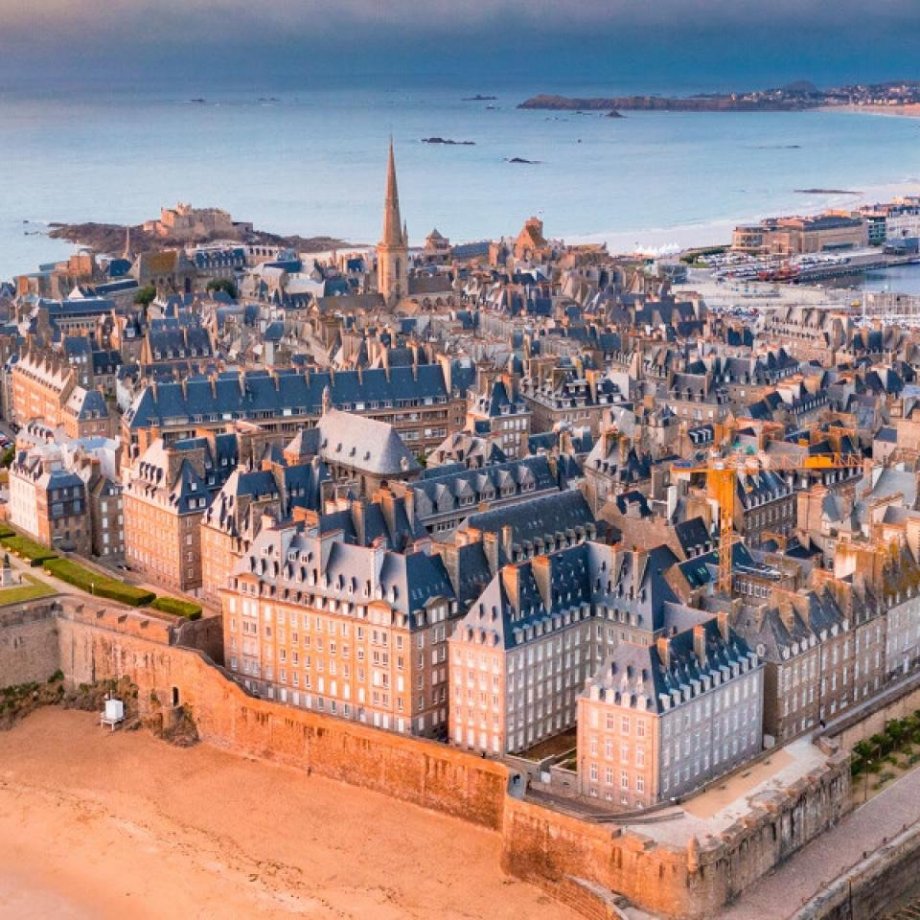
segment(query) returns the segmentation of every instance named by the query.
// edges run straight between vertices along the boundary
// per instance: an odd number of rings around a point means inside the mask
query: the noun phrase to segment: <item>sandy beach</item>
[[[892,105],[873,104],[861,105],[846,105],[821,107],[820,111],[843,112],[861,114],[886,115],[898,117],[920,117],[920,104],[916,103]]]
[[[574,916],[533,887],[504,876],[499,867],[499,836],[382,796],[286,768],[232,755],[202,744],[190,749],[177,749],[143,732],[103,732],[92,714],[44,708],[0,738],[0,918],[190,918],[302,916],[312,918],[513,918],[560,919]]]

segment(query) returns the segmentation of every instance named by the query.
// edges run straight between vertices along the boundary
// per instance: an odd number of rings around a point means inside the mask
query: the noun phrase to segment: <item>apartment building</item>
[[[168,445],[157,439],[125,473],[123,498],[124,506],[126,559],[130,566],[158,583],[183,592],[194,593],[202,587],[201,521],[214,496],[239,462],[239,444],[234,433],[208,433],[210,437],[205,436],[180,440]]]
[[[598,435],[605,410],[615,405],[627,402],[629,393],[622,392],[618,384],[610,377],[593,368],[586,367],[584,361],[567,362],[556,358],[532,358],[525,364],[525,373],[520,382],[520,393],[532,412],[532,429],[537,432],[550,431],[562,423],[575,427],[588,427],[592,436]]]
[[[666,546],[647,552],[625,551],[591,541],[501,568],[457,626],[451,638],[451,684],[450,739],[457,746],[494,755],[523,751],[575,724],[578,693],[613,648],[621,642],[650,643],[663,614],[664,604],[678,599],[663,575],[677,560]]]
[[[478,510],[505,508],[544,495],[560,491],[560,482],[547,457],[537,456],[473,469],[459,468],[435,468],[415,481],[405,485],[396,481],[393,486],[401,494],[412,493],[416,514],[430,534],[445,535],[456,529],[469,515]]]
[[[745,608],[736,622],[736,629],[764,662],[764,732],[782,744],[807,730],[815,729],[869,698],[883,687],[887,674],[886,655],[887,627],[886,608],[879,596],[865,586],[852,587],[840,581],[831,581],[821,588],[796,592],[774,590],[767,604],[754,608]]]
[[[517,377],[506,373],[497,377],[481,372],[478,388],[470,391],[466,419],[467,430],[486,437],[509,459],[519,459],[528,454],[528,440],[531,430],[531,409],[519,393]]]
[[[317,519],[263,528],[222,592],[225,652],[230,671],[253,692],[293,705],[403,733],[432,737],[442,736],[447,727],[447,638],[458,608],[442,558],[430,552],[430,541],[408,545],[402,554],[388,547],[389,536],[381,534],[368,545],[350,541],[345,527],[331,527]]]
[[[260,469],[236,468],[215,496],[201,519],[202,596],[213,603],[220,603],[220,590],[225,588],[239,560],[248,550],[264,522],[290,519],[298,509],[321,510],[323,497],[331,483],[329,471],[317,455],[303,459],[297,449],[263,461]]]
[[[577,775],[579,792],[630,809],[642,809],[687,793],[755,756],[762,748],[763,668],[754,652],[729,628],[728,617],[666,604],[660,633],[652,644],[644,646],[626,642],[614,648],[578,699]]]
[[[122,435],[130,458],[137,458],[158,436],[170,441],[191,436],[199,429],[222,429],[228,421],[245,421],[260,425],[267,430],[291,437],[302,427],[315,425],[327,408],[349,412],[391,425],[414,454],[424,453],[440,444],[451,431],[462,429],[466,410],[465,395],[451,388],[449,371],[440,363],[343,371],[253,370],[190,376],[180,381],[153,382],[140,391],[122,418]]]
[[[22,425],[36,418],[50,428],[62,427],[69,438],[76,439],[95,436],[110,437],[115,426],[104,397],[97,391],[77,385],[77,372],[63,356],[43,351],[25,350],[13,366],[11,374],[11,419]]]
[[[92,530],[85,483],[75,472],[66,465],[60,449],[54,444],[19,452],[10,468],[9,487],[10,491],[9,514],[12,523],[43,544],[62,550],[89,554],[92,546]]]

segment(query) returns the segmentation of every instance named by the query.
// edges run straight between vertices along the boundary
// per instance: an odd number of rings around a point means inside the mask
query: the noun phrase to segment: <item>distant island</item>
[[[833,188],[799,188],[794,190],[796,193],[803,194],[827,194],[850,195],[857,195],[861,194],[859,191]]]
[[[427,144],[457,146],[475,146],[475,141],[465,140],[460,141],[452,139],[433,136],[434,137],[422,138],[421,142]]]
[[[467,97],[463,97],[462,101],[493,101],[497,100],[497,96],[492,95],[488,95],[476,94],[476,95]]]
[[[505,158],[505,162],[512,164],[535,165],[539,165],[541,161],[535,161],[519,157],[513,157],[511,158]]]
[[[672,97],[653,95],[581,98],[547,94],[536,95],[519,104],[518,108],[527,109],[581,111],[609,111],[611,115],[619,110],[697,112],[791,111],[801,111],[825,107],[865,108],[868,112],[882,108],[892,111],[903,109],[907,111],[920,104],[920,81],[900,81],[869,85],[852,85],[821,90],[808,81],[799,81],[780,88],[734,93],[701,94],[684,97]]]
[[[67,240],[77,245],[88,247],[97,252],[118,253],[124,249],[128,225],[91,222],[77,223],[66,223],[52,222],[48,234],[51,238]],[[263,231],[251,230],[247,228],[234,235],[236,241],[242,243],[289,248],[298,252],[321,252],[339,248],[348,248],[351,244],[333,237],[321,236],[306,238],[297,235],[283,236]],[[193,238],[156,234],[146,231],[144,225],[130,226],[130,237],[132,249],[136,252],[156,250],[166,247],[182,247],[192,244],[201,244],[228,239],[228,233],[224,231],[212,234],[202,234]]]

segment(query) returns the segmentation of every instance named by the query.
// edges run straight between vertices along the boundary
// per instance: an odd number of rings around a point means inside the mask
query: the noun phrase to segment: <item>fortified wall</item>
[[[180,706],[189,709],[202,740],[221,748],[306,769],[486,827],[502,834],[502,866],[511,874],[537,885],[588,917],[616,917],[615,891],[642,908],[670,917],[707,918],[763,874],[840,818],[849,799],[849,772],[845,757],[801,781],[797,787],[766,802],[719,836],[691,842],[687,849],[662,845],[633,829],[583,821],[507,795],[507,767],[433,742],[403,736],[248,696],[198,649],[178,646],[179,631],[161,620],[115,606],[64,597],[13,613],[0,611],[0,685],[46,678],[59,667],[73,684],[127,676],[137,685],[140,714],[172,718]],[[9,670],[21,650],[27,649],[17,671]]]

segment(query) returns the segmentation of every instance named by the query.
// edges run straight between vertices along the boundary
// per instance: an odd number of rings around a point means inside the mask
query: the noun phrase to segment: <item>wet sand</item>
[[[184,918],[250,917],[367,918],[516,918],[564,920],[575,916],[531,886],[506,877],[499,868],[499,835],[372,793],[284,767],[239,757],[204,745],[179,750],[143,732],[101,731],[93,714],[47,709],[37,712],[9,732],[0,732],[0,918]]]

